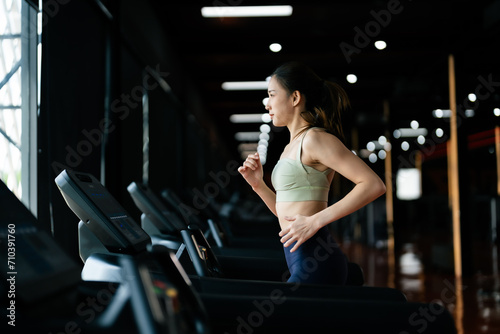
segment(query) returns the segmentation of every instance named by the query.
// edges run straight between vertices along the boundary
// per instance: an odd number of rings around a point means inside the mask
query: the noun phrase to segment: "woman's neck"
[[[292,142],[299,135],[302,130],[308,126],[308,124],[302,117],[298,116],[291,123],[287,125],[290,135],[290,142]]]

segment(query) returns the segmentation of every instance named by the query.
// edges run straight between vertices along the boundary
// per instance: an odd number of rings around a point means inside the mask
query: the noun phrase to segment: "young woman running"
[[[271,76],[268,87],[269,99],[265,109],[269,111],[274,127],[288,127],[290,139],[272,173],[271,180],[276,193],[268,187],[263,180],[263,169],[258,153],[250,154],[238,170],[274,214],[278,217],[281,229],[279,235],[283,244],[287,263],[291,275],[288,282],[345,285],[347,274],[347,259],[333,239],[327,227],[331,223],[354,212],[385,193],[385,185],[377,175],[359,158],[345,147],[340,115],[350,104],[345,92],[339,85],[322,79],[303,63],[291,62],[278,67]],[[345,197],[328,207],[328,194],[335,171],[355,183],[354,187]]]

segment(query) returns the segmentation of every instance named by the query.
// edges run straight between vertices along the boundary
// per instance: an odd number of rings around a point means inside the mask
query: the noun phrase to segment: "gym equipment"
[[[200,293],[191,288],[192,293],[199,296],[208,314],[212,330],[217,333],[232,331],[250,330],[255,333],[264,333],[284,331],[292,333],[307,331],[318,333],[326,333],[334,331],[364,333],[373,332],[374,328],[385,333],[398,333],[403,332],[416,333],[422,330],[409,320],[419,316],[419,310],[427,310],[433,313],[433,321],[426,323],[426,333],[455,333],[454,322],[447,310],[436,304],[414,303],[376,299],[366,300],[353,298],[347,299],[321,298],[315,294],[308,297],[293,297],[293,291],[287,291],[291,285],[282,282],[266,296],[261,290],[258,295],[244,294],[240,291],[227,291],[220,293],[212,291]],[[94,229],[94,231],[108,233],[96,235],[102,243],[107,242],[112,238],[123,237],[117,232],[123,227],[105,220],[111,220],[110,217],[95,212],[108,212],[108,209],[101,208],[108,200],[108,193],[104,194],[105,188],[93,179],[94,185],[103,196],[94,196],[90,198],[89,192],[76,190],[82,181],[78,178],[68,178],[68,172],[64,171],[56,180],[63,194],[68,187],[64,183],[74,183],[70,189],[72,194],[64,194],[65,197],[74,196],[71,201],[67,201],[68,205],[77,202],[86,201],[88,209],[94,212],[85,216],[96,220],[85,224],[106,224],[108,229]],[[107,250],[122,251],[135,250],[135,254],[124,255],[110,252],[107,256],[116,257],[129,256],[140,259],[146,252],[139,246],[126,244],[134,242],[142,243],[144,232],[137,224],[133,229],[138,235],[126,235],[126,241],[120,249],[111,246]],[[160,245],[146,246],[162,268],[168,265],[166,254],[170,254],[171,262],[176,261],[168,249]],[[191,282],[180,266],[174,265],[177,269],[174,274],[169,270],[163,270],[170,275],[182,276],[184,282]],[[81,209],[81,205],[76,205],[75,213]],[[335,291],[334,286],[329,286],[328,291]],[[251,281],[240,281],[252,285]],[[340,287],[347,290],[352,287]],[[216,284],[222,283],[221,278]],[[119,210],[123,215],[124,209]],[[113,246],[117,242],[110,242]]]

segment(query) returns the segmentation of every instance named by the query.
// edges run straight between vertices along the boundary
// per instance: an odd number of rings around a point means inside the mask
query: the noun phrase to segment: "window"
[[[36,164],[36,127],[39,103],[38,93],[39,81],[39,71],[38,50],[40,46],[39,22],[37,10],[32,7],[24,0],[0,0],[0,179],[30,208],[32,212],[36,213]]]

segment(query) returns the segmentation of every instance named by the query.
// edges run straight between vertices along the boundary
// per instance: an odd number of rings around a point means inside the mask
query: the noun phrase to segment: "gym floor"
[[[342,243],[343,249],[351,261],[359,264],[363,269],[365,277],[365,285],[372,286],[392,287],[404,291],[409,301],[424,302],[430,302],[434,301],[446,306],[455,319],[458,334],[492,333],[500,333],[500,284],[498,248],[496,245],[487,245],[483,243],[474,245],[474,265],[477,272],[469,277],[463,277],[461,282],[455,279],[452,268],[445,268],[429,254],[429,243],[422,242],[418,244],[405,244],[400,251],[390,257],[388,249],[376,249],[357,243]],[[425,334],[425,318],[432,322],[432,312],[423,310],[419,321],[414,321],[418,331]]]

